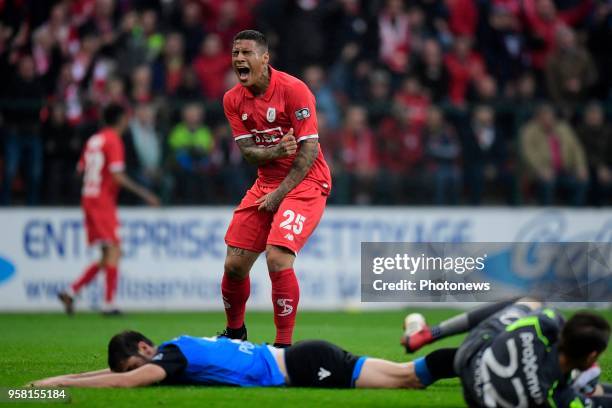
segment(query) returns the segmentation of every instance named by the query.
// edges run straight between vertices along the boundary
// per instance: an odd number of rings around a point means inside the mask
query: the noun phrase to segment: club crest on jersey
[[[247,113],[243,113],[241,117],[242,121],[243,121],[247,120],[248,116]]]
[[[269,107],[267,111],[267,121],[271,123],[275,121],[276,117],[276,109],[272,107]]]
[[[302,120],[307,118],[310,117],[310,112],[308,108],[304,107],[305,108],[298,109],[295,113],[297,120]]]

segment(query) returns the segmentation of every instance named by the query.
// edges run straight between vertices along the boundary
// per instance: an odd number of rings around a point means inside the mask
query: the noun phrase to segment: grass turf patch
[[[111,335],[125,329],[139,330],[158,344],[181,334],[210,336],[221,330],[225,321],[223,313],[213,312],[196,313],[130,313],[122,317],[110,318],[90,313],[78,314],[72,317],[56,314],[0,314],[0,351],[0,386],[17,387],[37,378],[104,368],[106,364],[106,347]],[[418,407],[464,407],[459,380],[445,380],[425,390],[333,390],[278,388],[199,387],[195,386],[173,387],[162,386],[139,389],[71,389],[72,404],[87,407],[159,406],[180,407],[239,407],[278,406],[294,408],[305,407],[388,407],[395,406]],[[407,356],[399,345],[401,325],[407,310],[357,313],[339,312],[303,312],[299,314],[294,339],[323,339],[333,342],[354,353],[404,362],[439,347],[458,346],[462,337],[447,339],[425,348],[413,356]],[[274,327],[271,313],[267,312],[246,313],[250,341],[272,343],[274,339]],[[453,310],[428,310],[420,310],[430,322],[434,323],[458,313]],[[603,381],[612,382],[612,352],[607,351],[601,361]],[[601,312],[612,322],[612,311]]]

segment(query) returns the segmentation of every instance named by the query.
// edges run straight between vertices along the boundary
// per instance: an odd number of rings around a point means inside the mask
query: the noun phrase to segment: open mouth
[[[247,81],[250,73],[250,69],[247,67],[237,67],[236,70],[240,81]]]

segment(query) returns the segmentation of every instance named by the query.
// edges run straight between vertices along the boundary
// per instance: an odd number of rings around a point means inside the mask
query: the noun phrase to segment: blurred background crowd
[[[125,0],[0,0],[0,74],[1,202],[5,205],[71,205],[79,202],[79,186],[74,169],[84,141],[100,126],[100,108],[110,103],[121,103],[133,113],[125,139],[128,174],[157,191],[167,204],[236,204],[255,177],[255,171],[242,161],[220,106],[224,92],[235,84],[230,55],[232,35],[243,29],[256,28],[269,36],[273,66],[302,78],[317,97],[320,141],[333,174],[334,189],[329,201],[334,204],[545,205],[610,205],[612,193],[612,0]]]

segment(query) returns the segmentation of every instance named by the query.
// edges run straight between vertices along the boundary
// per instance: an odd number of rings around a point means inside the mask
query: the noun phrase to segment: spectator
[[[481,40],[481,44],[488,69],[489,72],[498,80],[503,88],[510,82],[517,79],[521,74],[525,67],[524,49],[525,45],[524,37],[521,32],[521,27],[518,15],[514,13],[511,5],[503,2],[494,2],[489,4],[489,13],[488,21],[485,22],[485,29]]]
[[[234,35],[240,31],[253,27],[252,17],[250,11],[256,0],[241,0],[240,2],[236,0],[224,0],[220,1],[216,1],[217,5],[216,9],[213,13],[214,17],[207,20],[206,27],[219,36],[223,44],[230,44]]]
[[[546,79],[549,93],[555,103],[569,112],[573,111],[577,103],[584,102],[590,95],[591,91],[597,80],[598,75],[596,67],[590,54],[585,48],[577,44],[575,33],[569,28],[565,26],[560,26],[557,31],[557,47],[547,62],[546,71]]]
[[[221,99],[226,90],[222,81],[219,81],[231,67],[231,58],[228,52],[224,50],[220,36],[216,34],[208,34],[205,38],[200,49],[200,54],[194,59],[193,68],[199,80],[203,95],[210,100]]]
[[[184,41],[180,33],[175,32],[167,35],[163,54],[152,64],[153,88],[157,92],[173,94],[179,85],[185,64]]]
[[[448,96],[449,78],[449,74],[447,69],[443,62],[442,51],[438,42],[432,39],[424,41],[422,56],[415,66],[415,73],[421,83],[429,92],[431,99],[437,103],[441,102]]]
[[[432,172],[434,181],[434,203],[438,205],[454,205],[458,203],[461,190],[461,171],[459,165],[461,154],[461,147],[454,128],[450,124],[446,122],[443,112],[437,107],[433,106],[428,110],[427,123],[423,130],[423,140],[426,145],[426,149],[430,164],[430,171]]]
[[[350,44],[360,48],[360,52],[368,58],[378,58],[378,46],[377,23],[376,19],[368,15],[367,8],[360,4],[360,0],[343,0],[332,5],[330,12],[327,16],[326,28],[328,29],[327,43],[329,44],[327,54],[325,58],[327,62],[336,60],[344,47]]]
[[[398,74],[405,73],[409,65],[410,47],[410,32],[409,17],[404,8],[404,2],[401,0],[387,0],[385,6],[379,16],[378,20],[380,43],[380,59],[391,72]]]
[[[326,115],[329,126],[333,129],[338,129],[341,121],[339,107],[338,107],[332,90],[328,84],[325,77],[325,72],[321,66],[317,65],[313,65],[308,67],[304,70],[303,79],[315,96],[317,103],[317,113],[322,112]]]
[[[34,36],[39,35],[48,39],[53,44],[57,44],[61,51],[62,55],[69,55],[70,51],[71,30],[67,15],[66,5],[63,3],[58,3],[53,6],[48,21],[43,24],[34,32]]]
[[[468,88],[471,82],[478,80],[486,74],[486,69],[482,57],[472,49],[472,39],[468,37],[457,37],[453,44],[453,51],[446,56],[445,63],[450,76],[449,91],[449,98],[452,103],[456,105],[464,105]]]
[[[337,156],[337,162],[340,166],[340,170],[335,174],[335,184],[334,201],[338,204],[348,204],[354,202],[362,204],[372,203],[373,188],[378,174],[378,160],[374,134],[368,123],[367,110],[361,106],[353,105],[347,108],[344,121],[344,125],[336,139],[338,143],[335,147],[334,151]]]
[[[204,97],[200,83],[196,74],[192,68],[186,68],[183,74],[179,84],[172,99],[172,100],[177,101],[175,107],[179,107],[186,103],[203,101]],[[224,83],[217,78],[216,81],[222,84]]]
[[[44,171],[45,177],[44,190],[45,202],[56,205],[68,202],[72,204],[78,203],[79,193],[78,188],[79,184],[76,178],[76,166],[82,146],[82,141],[73,127],[69,125],[66,115],[66,108],[60,103],[55,103],[49,107],[50,113],[49,118],[44,122],[41,133],[43,138],[45,159],[44,164]],[[67,175],[74,175],[70,181],[65,179]]]
[[[128,173],[141,184],[150,189],[158,191],[160,190],[162,178],[162,141],[156,128],[155,111],[154,106],[147,102],[136,105],[134,111],[134,115],[130,121],[127,134],[124,138],[125,146],[126,165]]]
[[[155,9],[149,9],[142,12],[141,20],[142,34],[143,34],[146,46],[146,58],[148,62],[154,61],[161,53],[163,49],[165,41],[164,34],[159,30],[158,23],[158,15]]]
[[[126,94],[124,81],[121,78],[115,77],[108,79],[106,86],[106,89],[103,95],[101,100],[99,101],[102,106],[107,106],[111,104],[114,104],[122,106],[127,109],[130,104],[128,96]]]
[[[176,33],[172,36],[175,37],[179,34],[181,38],[181,53],[183,50],[183,46],[182,42],[184,39],[184,57],[187,62],[191,62],[198,52],[206,33],[203,27],[202,20],[202,7],[199,1],[188,0],[182,8],[182,17],[180,25],[181,29],[180,33]],[[171,48],[175,48],[174,44]],[[175,38],[173,41],[177,41]]]
[[[573,26],[581,22],[590,12],[592,5],[592,0],[588,0],[577,2],[575,6],[569,9],[559,11],[556,6],[553,0],[524,0],[523,5],[523,10],[526,23],[524,30],[527,36],[527,40],[530,50],[530,57],[532,66],[538,71],[542,71],[545,67],[548,59],[555,47],[555,35],[560,26],[567,25]]]
[[[475,0],[446,0],[446,4],[449,12],[448,27],[454,36],[458,36],[473,37],[476,32],[478,21],[478,10],[476,6]]]
[[[588,105],[584,113],[582,124],[577,128],[577,133],[584,147],[588,164],[593,202],[597,205],[609,203],[612,196],[612,127],[606,123],[603,110],[599,103],[593,102]]]
[[[392,107],[391,92],[391,79],[387,71],[381,70],[380,69],[372,72],[368,75],[368,87],[365,102],[367,103],[369,119],[369,123],[374,127],[378,126],[381,120],[391,114]]]
[[[118,34],[114,45],[113,52],[114,58],[121,62],[116,69],[115,74],[124,77],[128,77],[136,67],[149,63],[147,45],[146,39],[139,23],[139,14],[135,11],[131,11],[122,16],[121,30]]]
[[[537,86],[535,77],[531,72],[526,72],[517,80],[513,106],[515,106],[514,119],[514,130],[518,133],[519,128],[533,116],[536,107],[537,95]]]
[[[41,181],[43,166],[43,143],[40,132],[40,114],[45,95],[42,83],[36,76],[34,60],[31,55],[24,55],[19,60],[16,75],[6,83],[5,99],[12,101],[4,110],[4,116],[6,131],[4,143],[5,154],[4,169],[4,176],[1,201],[5,206],[12,203],[12,190],[21,162],[25,163],[27,178],[26,188],[27,192],[26,203],[30,205],[38,204],[40,195]]]
[[[36,68],[36,73],[41,79],[45,94],[52,94],[59,74],[63,55],[53,36],[40,29],[33,34],[33,41],[34,39],[32,54]]]
[[[612,44],[612,5],[608,2],[601,1],[596,3],[595,9],[592,18],[591,25],[589,28],[587,44],[589,49],[593,56],[598,68],[598,72],[601,74],[600,81],[600,86],[597,87],[596,93],[598,98],[604,99],[611,96],[612,82],[612,75],[606,74],[612,72],[612,53],[609,52],[609,44]]]
[[[509,161],[509,148],[507,139],[496,124],[495,111],[490,106],[480,105],[473,111],[470,121],[465,130],[463,145],[463,153],[466,185],[468,186],[470,205],[481,205],[486,183],[490,183],[497,187],[502,187],[505,191],[506,203],[515,204],[517,200],[513,170]]]
[[[420,133],[427,120],[427,114],[431,105],[430,99],[424,92],[417,78],[413,77],[407,77],[404,81],[401,88],[395,95],[395,102],[403,108],[395,111],[395,118],[405,119],[412,132],[416,134]]]
[[[214,146],[214,139],[209,129],[204,123],[204,109],[198,104],[189,104],[183,108],[182,116],[183,120],[172,129],[168,141],[174,177],[177,189],[176,193],[182,202],[194,204],[202,199],[205,203],[211,196],[210,185],[207,181],[205,176],[211,165],[210,156]]]
[[[520,135],[521,155],[526,167],[528,178],[537,184],[540,203],[544,205],[550,205],[554,203],[555,193],[558,187],[569,191],[571,204],[578,206],[584,203],[588,174],[587,164],[584,151],[582,146],[569,125],[558,120],[554,110],[550,105],[544,104],[538,107],[534,119],[523,128]]]
[[[142,65],[135,69],[132,74],[131,81],[131,87],[130,98],[133,103],[145,103],[152,102],[154,98],[154,95],[152,87],[152,83],[153,79],[151,70],[148,65]]]
[[[393,115],[384,119],[379,126],[377,137],[378,153],[380,161],[379,194],[377,194],[380,203],[393,204],[404,204],[409,200],[409,202],[418,202],[422,187],[422,164],[424,149],[421,132],[424,122],[420,124],[420,112],[416,116],[413,108],[401,103],[395,103],[393,110]]]
[[[473,80],[468,93],[468,100],[473,103],[478,104],[482,104],[497,105],[498,101],[498,86],[496,80],[492,76],[484,75]]]

